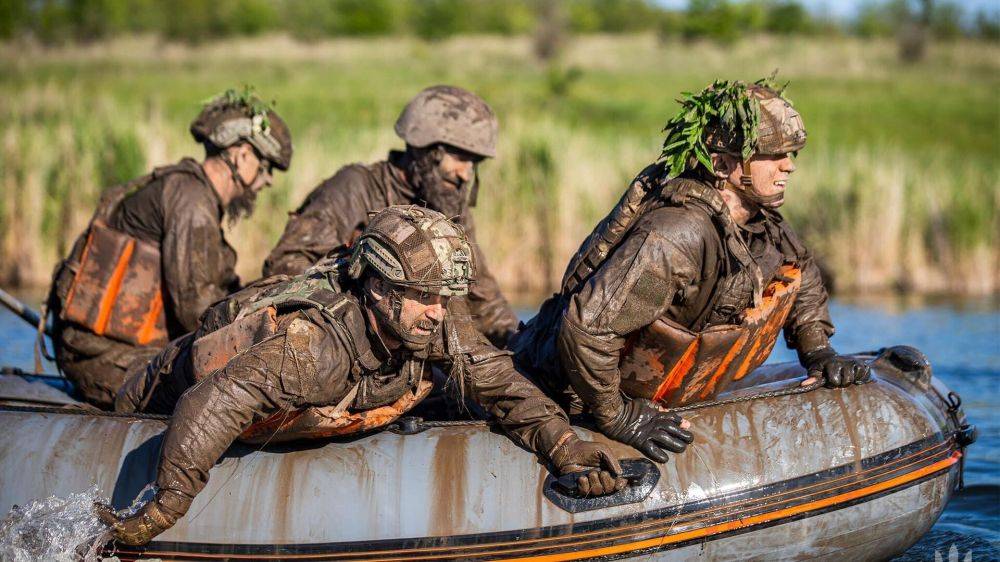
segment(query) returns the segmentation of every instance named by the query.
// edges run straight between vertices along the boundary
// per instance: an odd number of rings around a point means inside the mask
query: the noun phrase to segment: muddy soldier
[[[477,281],[468,294],[469,306],[479,328],[494,344],[502,346],[519,322],[488,269],[475,239],[475,229],[470,208],[475,205],[478,189],[478,165],[483,159],[495,157],[498,128],[497,120],[491,108],[478,96],[458,87],[436,86],[424,90],[405,106],[395,125],[395,132],[407,143],[405,152],[391,151],[386,160],[367,165],[353,164],[344,167],[313,190],[298,210],[293,213],[280,240],[265,262],[262,274],[299,274],[333,249],[350,244],[362,231],[370,213],[392,205],[418,204],[440,212],[463,225],[475,250],[478,266]]]
[[[656,461],[666,461],[668,451],[681,452],[692,439],[677,416],[663,413],[659,407],[708,400],[767,359],[780,329],[810,375],[822,377],[828,386],[844,386],[868,380],[868,366],[852,358],[838,355],[828,341],[834,330],[827,309],[827,294],[813,258],[779,213],[796,155],[805,145],[806,132],[800,115],[775,87],[761,83],[717,82],[700,93],[684,98],[680,113],[668,122],[662,158],[639,174],[610,215],[600,223],[568,265],[561,290],[511,343],[518,363],[568,408],[590,410],[605,435],[633,446]]]
[[[239,288],[239,280],[234,271],[236,253],[223,237],[222,220],[227,214],[232,221],[251,213],[256,194],[271,183],[271,168],[287,170],[293,152],[289,130],[280,117],[248,89],[241,92],[229,91],[208,103],[190,126],[191,135],[205,147],[205,159],[200,163],[190,158],[106,191],[86,231],[78,238],[68,258],[57,266],[48,305],[54,316],[54,345],[58,367],[76,386],[88,402],[109,408],[128,371],[148,361],[170,340],[195,329],[199,317],[210,304]]]
[[[582,494],[610,494],[624,485],[617,460],[605,445],[578,439],[560,408],[514,370],[509,353],[497,350],[474,327],[466,314],[454,313],[474,278],[474,256],[463,229],[437,212],[414,206],[389,207],[372,217],[347,260],[325,259],[296,278],[275,277],[247,288],[208,309],[197,332],[172,344],[121,391],[118,409],[174,412],[161,449],[155,498],[134,516],[122,521],[105,508],[101,516],[114,527],[115,538],[128,544],[144,544],[181,518],[208,480],[210,469],[236,438],[270,442],[307,437],[326,437],[370,429],[391,422],[430,392],[429,369],[434,364],[447,371],[466,395],[483,405],[516,442],[549,460],[559,473],[586,471],[577,481]],[[227,349],[242,349],[229,359],[216,355]]]

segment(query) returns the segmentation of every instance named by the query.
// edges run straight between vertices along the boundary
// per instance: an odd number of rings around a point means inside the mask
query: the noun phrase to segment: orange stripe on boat
[[[952,456],[907,474],[870,486],[835,496],[772,512],[668,536],[608,547],[574,552],[529,557],[506,559],[511,561],[530,560],[553,562],[588,558],[610,555],[682,542],[768,522],[835,505],[880,492],[906,483],[947,468],[955,464],[961,456],[961,452],[955,452]]]

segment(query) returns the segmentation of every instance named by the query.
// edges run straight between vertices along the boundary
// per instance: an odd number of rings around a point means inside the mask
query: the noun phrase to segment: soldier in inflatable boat
[[[466,396],[480,403],[518,443],[547,459],[558,473],[585,472],[577,481],[580,493],[592,495],[611,493],[623,487],[619,464],[606,445],[581,440],[571,429],[563,410],[514,370],[510,354],[495,348],[478,332],[461,306],[474,278],[474,256],[463,230],[439,213],[419,207],[394,206],[375,214],[355,245],[349,260],[323,259],[301,276],[266,278],[206,310],[198,331],[173,343],[123,388],[118,401],[119,411],[174,412],[161,449],[155,498],[133,516],[122,520],[106,507],[97,507],[102,518],[113,526],[115,538],[130,545],[144,544],[180,519],[208,480],[210,468],[236,439],[257,443],[350,434],[386,425],[420,401],[430,391],[429,366],[442,366]]]
[[[337,247],[350,245],[361,233],[370,213],[392,205],[416,204],[438,211],[463,226],[476,253],[477,283],[469,290],[468,304],[477,327],[496,345],[502,346],[518,326],[518,320],[486,265],[476,240],[470,207],[475,206],[478,192],[478,166],[483,159],[495,157],[498,132],[497,118],[487,103],[471,92],[452,86],[433,86],[422,91],[405,106],[395,125],[395,132],[406,144],[405,151],[390,151],[386,160],[370,164],[349,164],[315,188],[290,218],[281,238],[264,263],[263,275],[299,274]]]
[[[666,462],[669,451],[682,452],[691,439],[678,416],[662,413],[661,408],[712,399],[733,380],[741,378],[767,360],[780,329],[811,376],[821,377],[831,388],[865,382],[870,375],[868,365],[838,354],[828,342],[834,331],[827,309],[827,294],[814,259],[776,209],[784,202],[786,184],[796,167],[792,158],[805,146],[806,134],[801,116],[768,80],[751,84],[720,81],[683,100],[680,113],[668,122],[662,158],[639,173],[616,207],[587,238],[566,269],[560,293],[553,296],[511,342],[517,364],[570,412],[590,411],[604,435],[635,447],[655,461]]]
[[[57,364],[88,402],[108,409],[130,369],[141,367],[170,340],[195,329],[199,317],[209,305],[240,287],[234,269],[237,254],[224,238],[221,222],[225,214],[232,220],[251,213],[256,194],[271,183],[271,169],[288,170],[293,150],[289,130],[281,118],[247,88],[242,92],[231,90],[209,102],[189,127],[194,139],[205,146],[206,156],[201,164],[190,158],[106,191],[86,231],[78,238],[67,258],[57,265],[47,307],[54,314],[53,339]]]

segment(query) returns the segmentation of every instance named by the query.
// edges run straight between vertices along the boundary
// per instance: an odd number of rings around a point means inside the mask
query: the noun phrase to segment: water
[[[0,562],[33,562],[43,560],[74,562],[82,557],[86,561],[96,560],[102,547],[107,541],[108,529],[93,513],[94,501],[110,502],[110,498],[102,497],[96,485],[87,490],[64,498],[54,497],[32,501],[23,506],[15,506],[0,522]]]
[[[930,305],[908,305],[886,300],[880,301],[835,301],[830,311],[839,332],[832,341],[840,351],[860,351],[877,349],[889,345],[903,344],[915,346],[928,355],[934,367],[935,374],[963,397],[963,407],[969,418],[979,429],[979,441],[968,449],[965,470],[966,490],[955,495],[940,519],[926,536],[898,559],[907,561],[928,560],[983,561],[1000,559],[1000,416],[995,412],[1000,404],[1000,310],[991,302],[966,302]],[[0,310],[0,365],[14,365],[29,370],[33,368],[32,346],[34,335],[24,323],[5,310]],[[779,343],[770,362],[794,361],[795,354]],[[55,367],[46,363],[46,372],[53,372]]]

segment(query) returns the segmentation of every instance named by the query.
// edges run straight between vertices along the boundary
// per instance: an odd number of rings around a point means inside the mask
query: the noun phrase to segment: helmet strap
[[[230,171],[233,179],[241,190],[245,192],[251,188],[251,185],[245,181],[239,173],[236,165],[230,157],[228,152],[222,151],[219,155],[220,159],[226,164]]]
[[[741,162],[740,189],[734,190],[740,198],[747,202],[759,207],[770,207],[784,197],[783,193],[768,195],[760,195],[753,190],[753,182],[749,163],[745,158]]]

